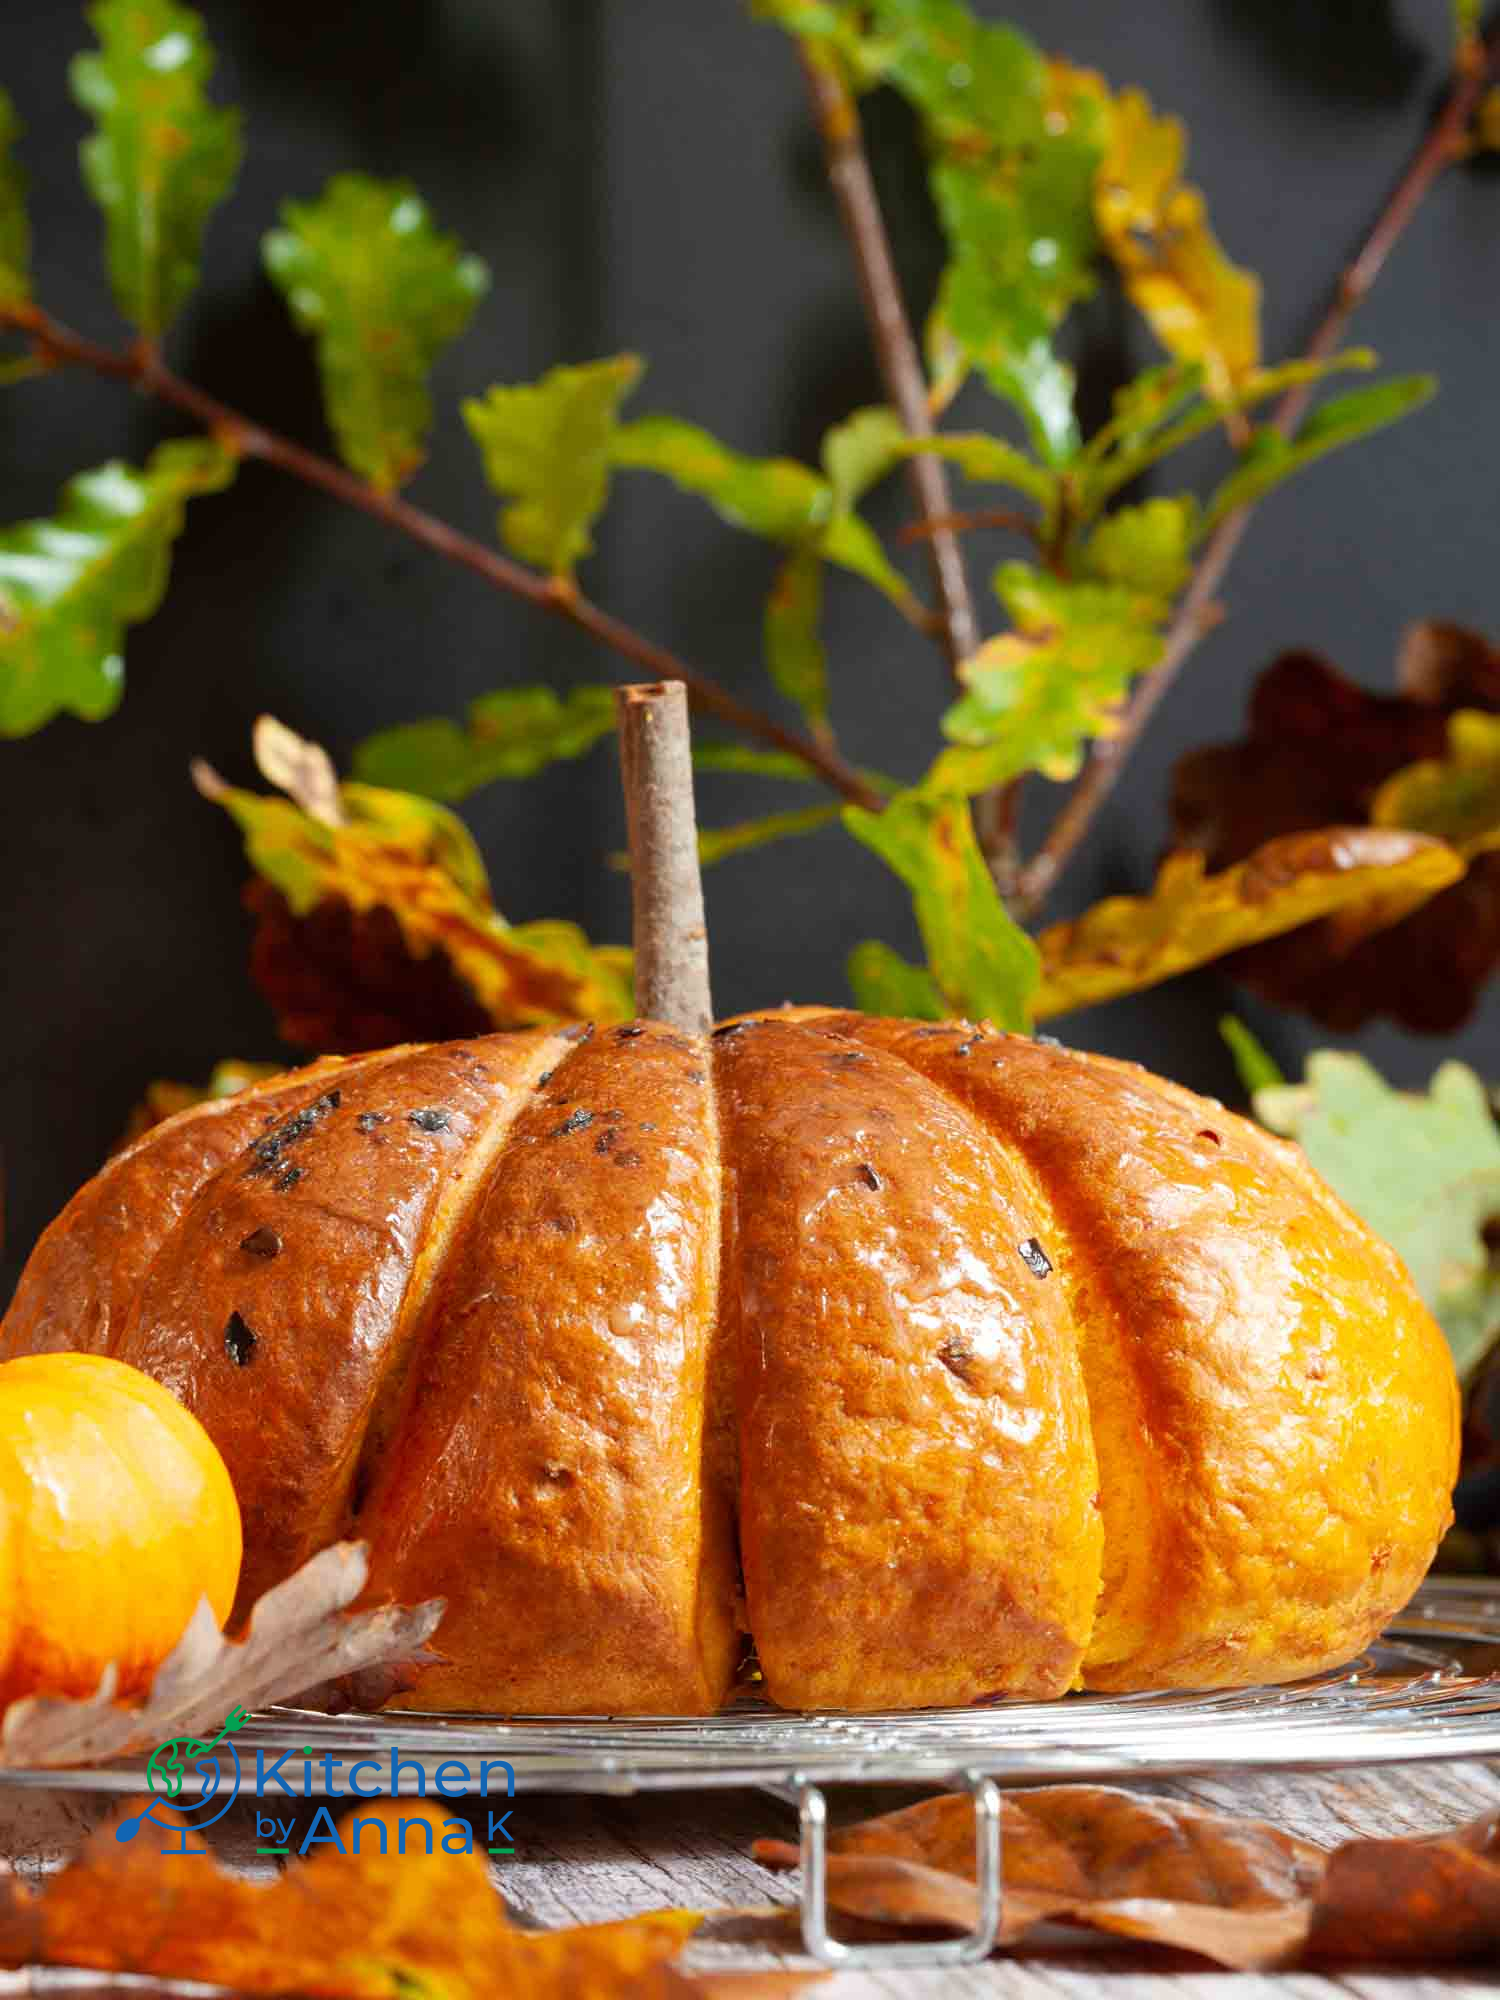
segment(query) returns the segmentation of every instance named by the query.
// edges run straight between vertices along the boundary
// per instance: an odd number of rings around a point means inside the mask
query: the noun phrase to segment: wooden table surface
[[[517,1859],[492,1865],[517,1922],[547,1926],[604,1920],[665,1905],[715,1912],[796,1902],[798,1878],[772,1875],[750,1859],[750,1842],[763,1833],[795,1838],[795,1814],[782,1800],[754,1790],[609,1799],[520,1796],[514,1813]],[[1052,1932],[1041,1947],[972,1968],[943,1971],[844,1971],[812,1990],[832,2000],[1095,2000],[1452,2000],[1500,1992],[1500,1965],[1266,1975],[1220,1972],[1179,1954]],[[1500,1807],[1500,1765],[1466,1762],[1334,1775],[1246,1775],[1177,1781],[1144,1788],[1275,1823],[1325,1845],[1355,1834],[1432,1833]],[[11,1797],[4,1806],[4,1845],[21,1866],[41,1870],[57,1865],[114,1805],[92,1796],[39,1793]],[[772,1927],[711,1916],[687,1963],[699,1970],[802,1965],[807,1961],[767,1940]],[[253,1813],[238,1805],[209,1837],[229,1864],[259,1873],[273,1865],[256,1858]],[[915,1793],[845,1794],[835,1800],[874,1799],[874,1810],[907,1800]],[[0,1993],[39,1990],[0,1978]]]

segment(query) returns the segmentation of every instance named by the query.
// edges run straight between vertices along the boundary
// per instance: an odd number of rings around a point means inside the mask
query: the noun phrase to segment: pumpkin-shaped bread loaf
[[[375,1595],[449,1600],[440,1650],[412,1703],[507,1712],[700,1712],[722,1704],[752,1638],[770,1695],[785,1706],[864,1709],[1285,1679],[1349,1659],[1412,1594],[1447,1522],[1459,1431],[1456,1386],[1444,1342],[1398,1261],[1320,1182],[1294,1147],[1137,1067],[994,1031],[795,1009],[694,1036],[653,1024],[519,1033],[327,1062],[173,1118],[112,1159],[45,1234],[3,1324],[3,1356],[72,1348],[116,1356],[157,1376],[199,1417],[229,1464],[244,1515],[242,1607],[336,1536],[368,1539]]]

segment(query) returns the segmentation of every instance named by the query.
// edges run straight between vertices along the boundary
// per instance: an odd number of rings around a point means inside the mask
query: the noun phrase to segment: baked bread
[[[0,1356],[68,1349],[111,1353],[161,1379],[200,1417],[230,1465],[245,1519],[242,1607],[335,1536],[369,1540],[375,1596],[448,1598],[442,1652],[411,1705],[509,1712],[703,1712],[724,1703],[751,1638],[771,1697],[788,1707],[861,1709],[1291,1679],[1357,1654],[1420,1581],[1450,1515],[1459,1405],[1446,1345],[1399,1262],[1319,1181],[1296,1148],[1139,1068],[1018,1036],[808,1009],[729,1023],[704,1039],[655,1025],[517,1033],[323,1063],[174,1117],[106,1164],[38,1243],[0,1334]]]

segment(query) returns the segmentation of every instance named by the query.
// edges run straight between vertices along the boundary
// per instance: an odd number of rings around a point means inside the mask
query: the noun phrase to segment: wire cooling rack
[[[285,1706],[258,1713],[236,1738],[241,1758],[284,1756],[281,1769],[298,1792],[314,1798],[326,1792],[323,1757],[338,1759],[334,1780],[345,1794],[351,1760],[400,1756],[399,1791],[429,1790],[443,1759],[501,1758],[513,1767],[517,1790],[622,1794],[640,1790],[853,1782],[928,1783],[966,1772],[1011,1782],[1176,1774],[1230,1767],[1319,1768],[1500,1754],[1500,1583],[1430,1579],[1379,1641],[1350,1666],[1286,1686],[1197,1693],[1074,1696],[1046,1703],[999,1702],[970,1708],[853,1714],[785,1712],[751,1698],[709,1718],[500,1717],[410,1712],[332,1716]],[[145,1790],[145,1761],[139,1758],[90,1769],[0,1770],[0,1784],[120,1791]]]
[[[477,1774],[480,1759],[501,1760],[511,1768],[515,1791],[607,1794],[760,1785],[798,1801],[802,1836],[801,1916],[804,1944],[822,1962],[935,1967],[984,1958],[998,1934],[1002,1898],[998,1783],[1139,1778],[1236,1768],[1326,1769],[1342,1766],[1500,1756],[1500,1583],[1433,1578],[1374,1646],[1349,1666],[1285,1686],[1213,1692],[1069,1697],[1059,1701],[855,1715],[789,1713],[747,1698],[717,1716],[692,1718],[528,1717],[415,1713],[331,1716],[292,1707],[271,1708],[253,1717],[230,1744],[185,1773],[184,1796],[222,1794],[227,1804],[262,1750],[288,1790],[309,1798],[351,1795],[351,1765],[374,1759],[378,1775],[368,1790],[412,1794],[436,1791],[439,1767],[453,1759]],[[974,1801],[978,1922],[967,1938],[845,1947],[827,1931],[825,1786],[870,1783],[935,1785],[968,1790]],[[87,1769],[0,1770],[0,1786],[145,1793],[150,1787],[143,1757]]]

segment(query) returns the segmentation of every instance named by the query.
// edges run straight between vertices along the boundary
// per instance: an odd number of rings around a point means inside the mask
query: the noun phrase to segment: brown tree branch
[[[1244,533],[1252,510],[1247,508],[1227,517],[1210,537],[1168,629],[1162,659],[1137,684],[1114,735],[1096,740],[1085,769],[1038,852],[1022,871],[1013,905],[1020,914],[1035,914],[1054,887],[1109,796],[1145,726],[1200,638],[1216,621],[1212,600]],[[1500,62],[1499,24],[1461,55],[1454,83],[1436,121],[1403,172],[1353,261],[1341,273],[1332,302],[1304,349],[1303,359],[1326,359],[1341,343],[1353,316],[1381,274],[1398,241],[1443,168],[1463,155],[1466,132],[1483,92]],[[1286,392],[1271,421],[1288,438],[1297,430],[1315,385],[1301,384]]]
[[[383,493],[343,467],[249,419],[168,370],[153,347],[143,343],[121,352],[74,333],[33,303],[0,308],[0,322],[28,334],[35,356],[46,367],[78,367],[130,385],[177,409],[244,456],[258,459],[401,531],[448,560],[469,569],[490,584],[576,626],[658,680],[683,682],[695,706],[743,733],[792,754],[842,798],[877,811],[884,801],[830,743],[798,734],[741,701],[713,680],[591,602],[568,579],[542,576],[395,495]]]
[[[799,54],[823,143],[829,179],[853,258],[870,334],[886,392],[909,436],[926,437],[933,433],[925,370],[910,324],[863,141],[857,106],[837,72],[799,41]],[[927,547],[940,610],[939,633],[951,670],[977,650],[980,639],[958,534],[949,524],[951,503],[946,468],[934,454],[918,454],[909,461],[907,474]],[[1017,864],[1016,835],[1020,780],[974,800],[976,836],[1003,895],[1013,886]]]

